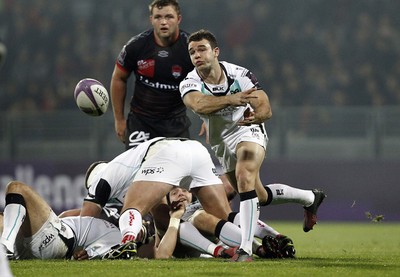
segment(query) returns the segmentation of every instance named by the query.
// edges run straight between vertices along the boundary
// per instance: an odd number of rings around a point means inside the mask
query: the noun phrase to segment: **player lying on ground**
[[[5,248],[9,257],[19,259],[30,259],[34,258],[43,259],[61,259],[65,258],[69,259],[72,257],[76,259],[90,259],[100,257],[119,241],[121,237],[119,230],[113,225],[106,221],[89,217],[68,217],[61,219],[57,216],[43,198],[29,186],[21,182],[13,181],[7,185],[5,200],[6,205],[2,217],[2,235],[0,241]]]
[[[0,216],[0,230],[1,234],[0,243],[10,259],[68,259],[72,258],[78,260],[101,258],[128,259],[136,255],[136,247],[128,246],[118,253],[112,247],[118,244],[121,240],[120,230],[113,224],[105,220],[92,217],[83,217],[75,216],[60,218],[55,215],[51,208],[41,196],[29,186],[19,181],[12,181],[7,185],[6,194],[6,205],[4,211]],[[163,239],[152,248],[152,258],[170,258],[174,250],[177,239],[177,229],[176,225],[171,225],[167,230]],[[171,222],[179,221],[184,211],[184,205],[175,205],[175,209],[171,213]]]
[[[203,234],[208,237],[212,236],[211,240],[217,239],[225,245],[236,248],[240,245],[241,237],[241,232],[239,226],[223,219],[219,219],[203,210],[201,204],[188,190],[178,187],[174,187],[167,196],[168,203],[184,203],[186,210],[181,219],[181,224],[191,223]],[[261,258],[295,258],[295,251],[293,241],[289,238],[281,234],[263,222],[259,220],[255,232],[255,237],[262,239],[262,244],[257,240],[253,240],[253,252]],[[207,246],[198,242],[194,247],[204,252]],[[185,239],[180,233],[180,241]],[[231,213],[232,216],[238,214],[236,213]]]

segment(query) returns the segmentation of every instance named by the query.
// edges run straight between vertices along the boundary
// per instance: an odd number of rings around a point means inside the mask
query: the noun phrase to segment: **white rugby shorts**
[[[200,142],[192,140],[166,139],[157,142],[150,147],[145,159],[135,177],[133,181],[152,181],[168,183],[174,186],[184,186],[181,182],[184,178],[191,177],[192,181],[189,186],[188,190],[197,187],[207,186],[211,185],[222,184],[221,180],[217,175],[217,171],[208,151]]]
[[[61,259],[65,258],[68,251],[68,247],[64,242],[59,235],[59,227],[61,227],[61,222],[57,215],[51,210],[49,217],[38,232],[31,237],[24,238],[22,242],[22,246],[17,240],[16,247],[17,247],[16,256],[21,259],[28,259],[32,258],[43,259]]]
[[[265,151],[268,143],[268,137],[264,127],[260,127],[259,125],[252,125],[250,126],[243,126],[240,128],[238,128],[228,136],[223,138],[223,140],[218,144],[212,146],[211,149],[213,150],[221,165],[224,173],[231,172],[235,170],[237,159],[236,153],[237,145],[242,142],[251,142],[261,145]]]

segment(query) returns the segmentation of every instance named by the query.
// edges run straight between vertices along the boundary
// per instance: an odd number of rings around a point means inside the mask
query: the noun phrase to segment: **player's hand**
[[[243,120],[239,121],[238,124],[240,126],[248,126],[252,124],[257,124],[262,123],[257,120],[255,116],[255,112],[250,110],[250,108],[247,108],[244,113],[243,116]]]
[[[183,215],[185,211],[185,205],[183,201],[175,201],[171,203],[170,208],[170,217],[172,218],[176,218],[180,219]]]
[[[206,143],[209,144],[209,139],[207,127],[205,123],[203,122],[202,124],[198,135],[201,136],[205,134],[206,138]]]
[[[257,96],[252,94],[253,92],[257,90],[256,88],[252,88],[250,89],[245,91],[230,95],[231,99],[231,105],[236,106],[245,106],[248,104],[250,104],[251,99],[255,99],[259,98]]]
[[[85,260],[89,259],[89,257],[87,251],[83,249],[79,250],[73,253],[73,257],[74,259],[79,261],[80,260]]]
[[[115,128],[116,134],[119,140],[123,143],[125,143],[125,139],[126,125],[126,120],[124,119],[122,120],[116,120],[115,123]]]

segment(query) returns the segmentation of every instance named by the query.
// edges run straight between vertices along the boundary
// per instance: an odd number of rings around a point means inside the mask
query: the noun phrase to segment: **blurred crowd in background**
[[[340,106],[365,106],[400,105],[400,1],[381,0],[212,0],[180,0],[183,16],[181,29],[191,32],[205,27],[216,34],[221,48],[221,59],[246,66],[253,71],[271,98],[272,107],[321,105]],[[77,82],[86,77],[98,79],[108,88],[115,60],[121,48],[133,35],[150,28],[147,4],[151,1],[135,0],[0,0],[0,38],[8,48],[7,58],[0,73],[0,110],[9,112],[32,111],[51,111],[77,109],[72,95]]]

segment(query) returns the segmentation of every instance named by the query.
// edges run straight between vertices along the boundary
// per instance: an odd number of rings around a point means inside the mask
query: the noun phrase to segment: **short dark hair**
[[[209,41],[210,44],[212,49],[218,47],[218,43],[216,38],[214,34],[208,30],[202,29],[191,34],[188,39],[188,43],[195,41],[200,41],[204,39],[208,41]]]
[[[173,6],[179,16],[181,13],[179,4],[177,0],[153,0],[151,4],[150,3],[149,8],[150,16],[152,13],[154,8],[156,7],[159,9],[170,5]]]

